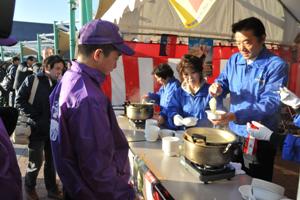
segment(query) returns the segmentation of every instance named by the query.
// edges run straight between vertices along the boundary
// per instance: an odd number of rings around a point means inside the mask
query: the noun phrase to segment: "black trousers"
[[[50,139],[45,139],[47,140],[31,140],[28,146],[29,150],[29,161],[28,166],[25,177],[25,186],[26,190],[32,190],[35,188],[36,184],[37,177],[43,162],[43,158],[45,158],[44,169],[44,180],[46,188],[49,192],[57,192],[58,190],[56,182],[56,172],[54,166],[52,155],[51,147],[50,143]]]
[[[255,162],[251,163],[252,162],[245,158],[246,157],[251,159],[251,156],[246,156],[244,155],[242,150],[244,141],[244,138],[239,138],[241,143],[242,144],[238,147],[240,148],[235,151],[235,157],[233,160],[234,162],[238,162],[242,163],[242,169],[249,175],[254,178],[257,178],[272,182],[273,172],[273,170],[274,162],[276,154],[276,143],[274,142],[265,141],[259,140],[257,144],[257,151],[255,157],[254,155],[252,160],[255,160]],[[245,163],[247,162],[248,164]]]

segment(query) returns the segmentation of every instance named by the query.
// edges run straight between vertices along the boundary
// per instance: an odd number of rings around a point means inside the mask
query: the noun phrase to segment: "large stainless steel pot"
[[[230,131],[212,128],[190,128],[186,130],[184,137],[184,147],[185,149],[184,154],[186,158],[195,163],[200,165],[204,165],[216,167],[222,166],[229,163],[231,158],[232,151],[231,146],[237,139],[234,133],[230,132]]]
[[[129,103],[128,105],[127,103],[125,110],[126,108],[126,114],[129,119],[138,120],[143,120],[148,119],[153,117],[153,103]]]

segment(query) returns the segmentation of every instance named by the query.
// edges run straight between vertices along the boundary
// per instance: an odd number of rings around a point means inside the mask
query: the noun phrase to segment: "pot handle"
[[[192,134],[191,136],[194,143],[196,143],[197,139],[200,139],[204,141],[204,142],[206,146],[206,136],[201,135],[197,134]]]
[[[227,145],[223,152],[221,153],[226,154],[232,145],[232,143],[231,143],[227,144]]]

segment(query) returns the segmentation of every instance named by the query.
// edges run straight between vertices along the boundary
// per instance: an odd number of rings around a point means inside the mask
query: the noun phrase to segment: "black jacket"
[[[31,133],[30,140],[40,140],[44,139],[49,138],[50,122],[50,113],[49,96],[57,82],[51,81],[52,85],[51,87],[48,77],[42,72],[36,75],[31,75],[26,78],[20,87],[17,94],[16,99],[16,106],[20,111],[24,112],[27,117],[30,118],[30,123],[32,132]],[[32,105],[28,103],[29,98],[30,96],[31,90],[35,76],[37,76],[39,80],[35,96]]]
[[[29,69],[26,62],[22,62],[24,63],[21,63],[18,67],[16,72],[15,79],[14,83],[13,88],[14,89],[17,91],[27,76],[31,75],[32,73],[33,75],[33,71]]]
[[[6,71],[7,72],[4,78],[1,82],[1,86],[6,92],[13,91],[13,87],[15,78],[16,72],[18,66],[13,64],[11,65],[10,65]]]

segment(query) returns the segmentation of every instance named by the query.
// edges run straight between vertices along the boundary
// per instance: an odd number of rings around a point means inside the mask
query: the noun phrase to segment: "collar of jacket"
[[[196,93],[192,93],[192,91],[191,91],[188,83],[184,81],[182,82],[181,87],[182,89],[190,95],[194,96],[198,96],[197,95],[206,82],[203,78],[203,81],[201,82],[199,87],[197,91],[194,92]]]
[[[171,77],[165,86],[165,87],[170,84],[176,81],[176,79],[173,75],[173,77]]]
[[[48,80],[50,85],[50,87],[51,87],[57,83],[57,80],[53,80],[49,77],[46,75],[44,71],[40,72],[39,71],[36,75],[36,76],[41,78],[44,79]]]
[[[72,61],[72,63],[71,70],[75,72],[82,73],[84,73],[88,75],[91,79],[99,84],[101,84],[105,79],[105,74],[104,74],[97,70],[86,65],[85,64],[74,61]]]
[[[252,64],[251,62],[251,66],[259,67],[263,67],[266,61],[265,59],[270,52],[265,48],[267,47],[263,47],[261,51],[254,61],[253,62]],[[247,63],[246,59],[244,59],[244,57],[239,53],[238,52],[237,64],[240,65],[246,65]]]

